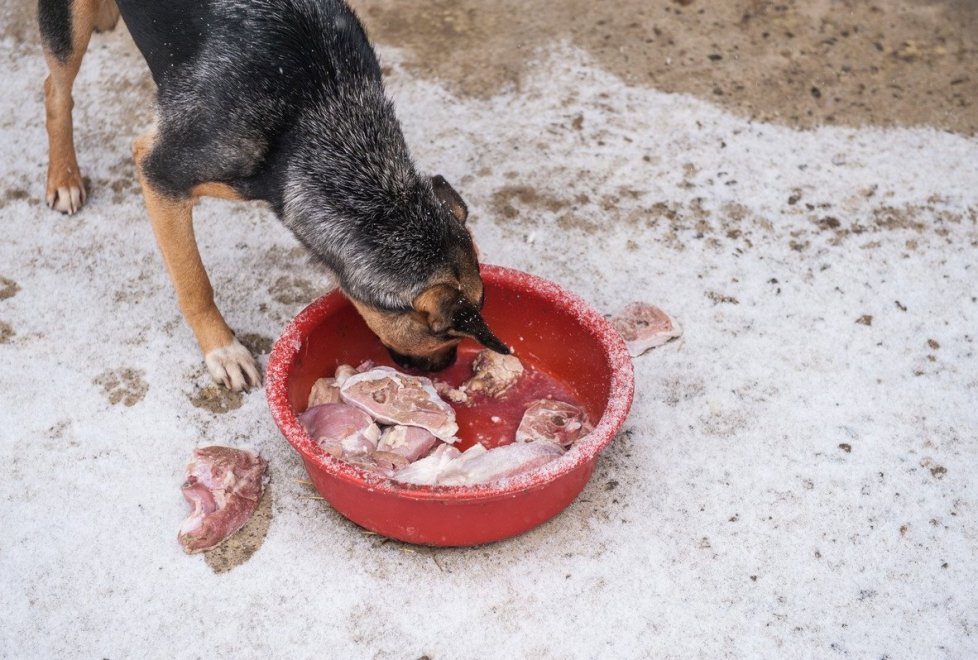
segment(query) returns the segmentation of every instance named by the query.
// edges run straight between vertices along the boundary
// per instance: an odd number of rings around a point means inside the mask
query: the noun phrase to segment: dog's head
[[[465,225],[468,213],[466,205],[458,193],[440,175],[430,179],[436,207],[433,212],[439,214],[441,222],[456,223],[452,231],[442,232],[445,237],[438,247],[439,253],[429,264],[423,255],[414,266],[423,277],[407,309],[391,309],[363,301],[347,292],[350,298],[371,330],[378,336],[396,362],[401,366],[436,371],[449,367],[455,360],[457,345],[466,337],[473,338],[488,348],[507,355],[511,350],[492,333],[481,314],[485,291],[478,267],[477,250]]]

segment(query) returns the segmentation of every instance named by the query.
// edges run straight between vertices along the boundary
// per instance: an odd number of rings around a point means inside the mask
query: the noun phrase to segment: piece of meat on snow
[[[342,403],[328,403],[310,408],[297,417],[312,439],[327,452],[336,457],[367,454],[375,450],[380,436],[380,430],[371,417],[361,410]]]
[[[542,466],[564,455],[564,449],[550,442],[539,441],[525,443],[516,443],[496,447],[490,450],[472,451],[482,445],[475,445],[463,454],[455,459],[442,470],[437,482],[440,485],[471,485],[490,482],[519,475]]]
[[[376,367],[365,372],[352,375],[342,383],[340,390],[343,401],[368,413],[378,421],[385,424],[414,426],[426,429],[438,438],[448,443],[455,442],[458,429],[453,408],[440,398],[430,379],[400,373],[389,367]]]
[[[419,427],[397,425],[384,430],[377,447],[378,453],[385,452],[401,456],[408,462],[413,462],[428,453],[438,441],[436,437],[427,430]]]
[[[443,469],[454,459],[462,453],[456,448],[446,444],[440,444],[429,455],[406,466],[396,471],[393,476],[395,480],[407,483],[423,485],[435,485]]]
[[[657,307],[646,303],[632,302],[625,306],[620,313],[611,318],[611,323],[623,338],[632,357],[637,357],[649,350],[662,345],[682,335],[682,329],[676,321],[668,314]]]
[[[549,399],[543,399],[531,403],[525,412],[516,433],[516,443],[526,443],[543,440],[564,447],[568,447],[581,437],[589,432],[592,428],[583,409],[566,402]]]
[[[512,386],[523,374],[524,368],[519,359],[514,355],[503,355],[490,350],[483,350],[476,357],[472,365],[474,375],[460,387],[470,394],[481,393],[489,397],[498,397]]]
[[[194,449],[193,458],[187,467],[187,476],[182,488],[183,496],[194,508],[179,529],[178,539],[188,553],[202,552],[214,547],[244,526],[256,509],[263,492],[263,476],[267,466],[266,461],[255,453],[221,446]]]

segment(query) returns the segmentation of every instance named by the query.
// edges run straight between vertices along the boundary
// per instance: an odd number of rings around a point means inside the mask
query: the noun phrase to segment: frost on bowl
[[[313,302],[292,321],[275,345],[268,365],[266,390],[273,418],[285,437],[300,454],[316,489],[337,511],[369,530],[408,542],[436,545],[472,545],[506,538],[535,527],[557,514],[575,498],[589,479],[599,451],[609,443],[623,424],[632,400],[634,382],[631,360],[620,336],[601,315],[557,285],[525,273],[499,267],[482,266],[486,292],[485,317],[496,334],[513,348],[522,361],[546,372],[573,391],[594,422],[594,430],[576,442],[566,454],[539,469],[505,480],[473,486],[428,486],[397,483],[334,458],[313,441],[296,418],[305,409],[313,382],[342,364],[358,364],[366,360],[388,365],[392,363],[381,345],[342,294],[334,291]]]

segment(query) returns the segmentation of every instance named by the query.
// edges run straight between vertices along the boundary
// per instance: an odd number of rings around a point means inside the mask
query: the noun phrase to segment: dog
[[[212,378],[235,392],[261,385],[255,358],[236,338],[214,303],[213,292],[194,237],[191,211],[200,196],[265,201],[313,256],[335,273],[340,287],[398,364],[436,372],[454,362],[457,345],[467,336],[500,353],[510,349],[490,331],[481,314],[484,294],[473,238],[465,225],[469,209],[445,178],[421,176],[413,163],[390,100],[385,95],[378,60],[354,11],[341,0],[39,0],[39,28],[50,74],[44,84],[49,156],[46,197],[49,207],[68,214],[78,211],[87,199],[72,140],[72,85],[93,31],[111,29],[122,16],[157,85],[156,127],[133,140],[133,153],[146,208],[181,311],[197,339]]]

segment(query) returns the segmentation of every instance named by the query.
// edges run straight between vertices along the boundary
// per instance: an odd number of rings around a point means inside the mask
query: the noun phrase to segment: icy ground
[[[436,83],[406,74],[397,51],[383,50],[391,91],[418,164],[451,180],[467,200],[484,260],[530,271],[565,285],[608,314],[635,298],[660,304],[683,324],[686,338],[636,360],[636,400],[625,430],[607,450],[583,495],[557,519],[516,539],[473,549],[434,550],[388,542],[362,531],[313,498],[297,456],[273,426],[262,392],[227,397],[210,386],[191,334],[180,318],[135,183],[128,145],[151,122],[150,83],[124,29],[95,37],[75,89],[76,144],[92,197],[80,214],[62,218],[44,208],[43,62],[36,52],[5,38],[0,102],[0,459],[0,657],[348,657],[437,658],[749,656],[965,657],[978,655],[978,361],[978,140],[931,129],[819,129],[808,131],[746,121],[699,100],[627,86],[568,45],[545,56],[522,88],[485,101],[455,98]],[[289,318],[330,284],[267,210],[208,200],[197,211],[200,246],[227,321],[263,354]],[[217,571],[201,557],[183,554],[175,533],[188,508],[178,490],[193,446],[218,443],[258,448],[271,462],[272,484],[267,536],[248,561]]]

